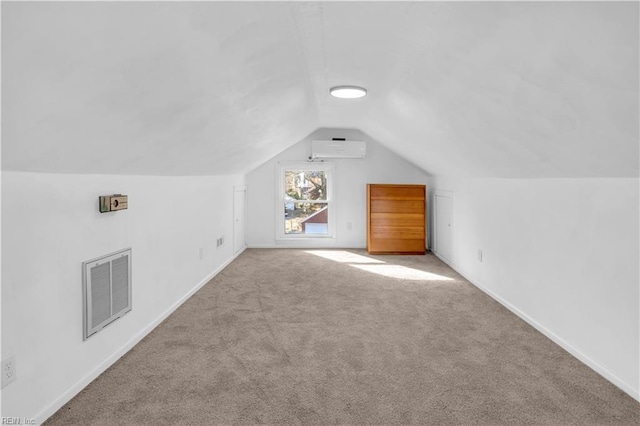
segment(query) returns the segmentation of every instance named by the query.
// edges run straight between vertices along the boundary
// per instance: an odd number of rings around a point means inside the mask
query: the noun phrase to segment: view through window
[[[294,235],[329,236],[329,200],[327,190],[327,184],[328,174],[326,170],[307,170],[285,169],[284,174],[284,231],[285,235]]]

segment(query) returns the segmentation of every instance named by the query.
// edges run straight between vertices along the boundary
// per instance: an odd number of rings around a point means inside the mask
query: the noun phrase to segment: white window
[[[277,175],[278,181],[278,189],[276,210],[277,234],[277,239],[324,238],[333,238],[333,221],[335,214],[332,203],[333,163],[305,163],[280,164]]]

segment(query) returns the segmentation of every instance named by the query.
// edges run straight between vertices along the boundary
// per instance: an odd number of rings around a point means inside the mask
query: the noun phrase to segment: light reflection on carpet
[[[382,264],[386,262],[342,250],[309,250],[304,252],[311,254],[341,263],[346,263],[353,264],[357,263],[374,264]]]
[[[383,261],[376,259],[341,250],[309,250],[304,252],[311,254],[330,260],[341,263],[345,263],[364,271],[392,278],[408,280],[427,281],[453,281],[453,279],[448,277],[416,269],[394,264],[389,264]]]
[[[409,280],[430,281],[453,281],[453,279],[447,277],[432,273],[399,265],[388,264],[378,265],[351,264],[350,266],[369,272],[392,278]]]

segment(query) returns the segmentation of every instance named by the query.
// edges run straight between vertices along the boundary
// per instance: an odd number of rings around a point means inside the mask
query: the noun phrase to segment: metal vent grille
[[[89,261],[83,262],[83,339],[85,340],[131,310],[131,249],[126,249]]]

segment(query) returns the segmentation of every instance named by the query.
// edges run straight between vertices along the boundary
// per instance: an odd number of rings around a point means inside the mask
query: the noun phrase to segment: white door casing
[[[246,186],[236,186],[234,189],[234,206],[233,215],[234,219],[233,230],[234,234],[233,245],[234,243],[233,249],[234,255],[246,247],[245,231],[246,213]]]
[[[452,262],[453,244],[453,193],[446,191],[436,191],[435,198],[435,225],[434,240],[435,252],[447,261]]]

